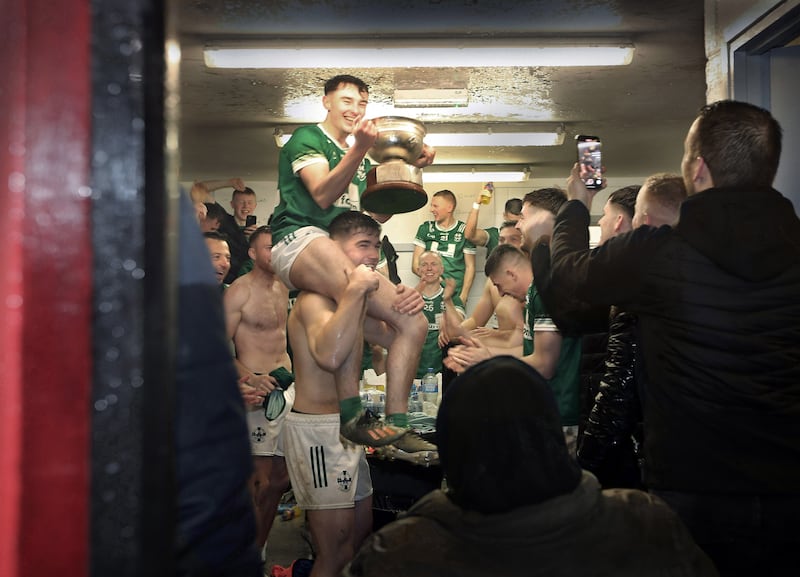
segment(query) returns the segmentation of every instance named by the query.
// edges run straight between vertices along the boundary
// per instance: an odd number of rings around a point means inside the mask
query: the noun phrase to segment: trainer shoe
[[[374,447],[379,447],[387,445],[396,441],[406,434],[407,429],[386,423],[377,418],[370,410],[365,409],[361,415],[354,417],[347,422],[341,425],[340,430],[341,436],[354,443]]]
[[[411,429],[407,429],[405,434],[401,438],[389,445],[378,448],[375,452],[381,457],[404,460],[418,465],[427,466],[439,464],[439,456],[437,446],[423,439],[418,433]]]

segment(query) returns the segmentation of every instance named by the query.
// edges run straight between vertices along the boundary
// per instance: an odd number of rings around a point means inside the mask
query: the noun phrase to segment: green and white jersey
[[[486,254],[487,258],[491,253],[499,244],[499,229],[496,227],[491,227],[483,230],[488,234],[487,244],[485,245],[486,249]]]
[[[465,238],[464,232],[466,224],[458,219],[450,229],[441,229],[435,221],[427,221],[419,226],[414,240],[414,244],[426,250],[438,253],[442,259],[444,267],[443,278],[452,278],[456,280],[456,294],[460,294],[463,284],[465,269],[464,254],[476,254],[476,246]]]
[[[563,426],[579,425],[579,378],[581,350],[581,339],[572,337],[562,337],[559,359],[554,376],[548,381],[556,398]],[[528,356],[534,352],[533,334],[539,331],[558,332],[558,328],[545,309],[534,282],[532,283],[526,295],[524,315],[523,342],[523,355]]]
[[[342,190],[339,198],[328,209],[322,209],[314,200],[299,176],[299,171],[309,165],[326,163],[331,170],[337,166],[347,151],[319,125],[299,127],[280,151],[278,185],[280,199],[273,216],[271,224],[274,244],[299,228],[306,226],[315,226],[327,231],[330,223],[335,217],[347,210],[360,210],[360,197],[366,187],[367,173],[371,167],[369,160],[363,159],[347,189]]]
[[[375,268],[379,269],[388,265],[388,261],[383,250],[382,245],[379,249],[379,259],[377,264]]]
[[[428,329],[423,346],[417,371],[416,378],[422,378],[429,367],[434,368],[437,373],[442,372],[442,352],[438,345],[439,329],[444,320],[445,304],[443,298],[444,287],[440,287],[439,291],[430,297],[423,294],[424,305],[423,312],[428,322]],[[465,314],[464,306],[459,296],[455,294],[452,299],[456,310],[463,318]]]

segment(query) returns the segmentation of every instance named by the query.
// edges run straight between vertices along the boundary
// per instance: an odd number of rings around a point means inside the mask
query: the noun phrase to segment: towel
[[[265,416],[268,421],[272,421],[279,417],[285,407],[284,390],[288,388],[294,381],[294,374],[283,367],[279,367],[268,374],[275,378],[278,384],[264,400],[262,405],[265,412]]]

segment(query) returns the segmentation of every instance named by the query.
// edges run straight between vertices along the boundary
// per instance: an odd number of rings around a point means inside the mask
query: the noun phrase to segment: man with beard
[[[587,248],[589,209],[594,193],[582,186],[575,166],[567,184],[570,200],[558,214],[551,247],[553,295],[568,295],[562,307],[616,304],[638,314],[644,369],[647,376],[643,393],[644,483],[677,511],[722,575],[786,575],[796,571],[800,533],[791,529],[800,515],[800,247],[800,222],[790,201],[772,187],[781,154],[781,127],[768,111],[744,102],[720,101],[703,107],[686,135],[681,171],[689,197],[683,203],[676,227],[642,227],[612,239],[592,251]]]

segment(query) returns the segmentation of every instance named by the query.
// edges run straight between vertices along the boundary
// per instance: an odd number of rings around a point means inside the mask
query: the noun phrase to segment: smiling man
[[[455,285],[453,280],[449,280],[447,285],[443,279],[444,267],[442,259],[438,253],[426,251],[419,257],[419,264],[421,281],[417,288],[422,295],[425,302],[424,313],[428,321],[428,330],[419,365],[416,374],[416,378],[421,379],[426,373],[429,368],[433,368],[435,373],[440,373],[442,369],[442,348],[448,343],[443,339],[447,335],[446,324],[448,313],[453,325],[459,325],[465,315],[463,303],[458,295],[454,295]]]
[[[455,290],[462,302],[466,303],[475,275],[475,264],[476,246],[467,237],[465,233],[466,224],[452,216],[457,204],[456,198],[452,191],[444,189],[435,193],[432,198],[430,211],[434,219],[419,225],[414,241],[415,246],[412,261],[412,272],[420,276],[419,262],[421,254],[425,251],[435,252],[441,256],[444,266],[443,278],[454,278],[456,283]]]
[[[360,198],[365,188],[370,163],[365,157],[377,138],[377,126],[365,114],[369,95],[367,86],[360,78],[341,74],[326,81],[322,102],[328,114],[322,123],[298,128],[280,152],[278,184],[280,199],[272,220],[274,244],[273,259],[276,271],[288,287],[315,292],[339,303],[344,296],[354,265],[328,234],[329,225],[339,214],[360,210]],[[365,411],[360,399],[357,380],[341,374],[335,376],[341,412],[342,435],[353,442],[380,446],[408,439],[408,395],[428,326],[422,313],[422,298],[416,291],[403,285],[395,286],[382,274],[377,288],[366,296],[366,322],[386,322],[391,334],[387,342],[379,343],[387,349],[387,378],[386,423],[382,423]],[[432,164],[435,152],[426,146],[415,163],[419,168]],[[374,215],[380,223],[390,216]],[[347,138],[352,135],[353,141],[350,145]]]
[[[331,237],[353,265],[341,302],[307,290],[300,293],[289,317],[288,328],[296,375],[296,396],[293,409],[286,418],[285,438],[289,476],[299,506],[307,512],[309,526],[316,552],[313,576],[337,576],[372,529],[372,486],[364,448],[342,440],[339,433],[340,405],[337,395],[337,378],[359,379],[364,340],[380,342],[383,337],[375,332],[386,329],[384,324],[368,323],[371,331],[365,331],[366,302],[385,277],[375,271],[380,247],[380,225],[367,215],[348,210],[330,223]],[[416,441],[414,455],[429,463],[438,461],[437,448],[414,433],[406,433]],[[404,450],[396,447],[408,460],[413,459]],[[412,444],[406,439],[406,448]]]
[[[228,243],[225,236],[217,232],[205,232],[203,236],[210,254],[212,265],[217,282],[221,285],[221,289],[224,290],[230,285],[224,282],[225,278],[229,271],[231,266],[231,255]]]

